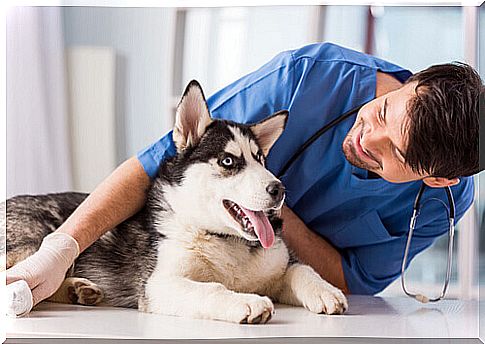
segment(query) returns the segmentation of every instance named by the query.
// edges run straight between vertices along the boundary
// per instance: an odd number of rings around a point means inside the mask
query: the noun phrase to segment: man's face
[[[405,162],[405,156],[408,140],[407,125],[408,115],[406,109],[408,101],[414,97],[416,83],[409,83],[396,90],[379,97],[368,103],[359,111],[355,122],[345,139],[342,146],[344,154],[349,162],[355,166],[374,172],[389,182],[400,183],[421,179],[427,176],[415,173]]]

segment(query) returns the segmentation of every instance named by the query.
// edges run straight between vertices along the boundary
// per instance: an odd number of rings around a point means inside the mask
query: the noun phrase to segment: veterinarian
[[[286,129],[267,157],[267,166],[276,176],[291,156],[318,128],[358,105],[365,104],[358,113],[332,128],[311,145],[281,178],[287,190],[286,206],[283,210],[285,240],[302,261],[310,265],[324,278],[347,293],[374,294],[382,290],[401,274],[401,266],[414,199],[423,181],[428,187],[424,195],[426,199],[436,198],[446,203],[446,195],[442,187],[450,186],[455,200],[456,220],[460,219],[473,202],[474,190],[472,175],[478,172],[478,95],[483,86],[478,74],[466,64],[448,64],[432,67],[415,75],[409,71],[386,61],[332,44],[325,43],[306,46],[300,49],[281,53],[259,69],[221,90],[207,100],[213,117],[244,123],[256,122],[281,109],[288,109],[290,114]],[[57,231],[46,238],[37,253],[7,271],[7,284],[19,279],[25,279],[32,290],[35,304],[53,294],[61,283],[67,270],[77,256],[103,234],[141,209],[144,204],[146,192],[162,161],[176,152],[170,132],[155,143],[120,165],[85,201]],[[416,225],[409,254],[411,258],[428,247],[439,237],[448,232],[448,215],[442,202],[432,201],[427,203]]]

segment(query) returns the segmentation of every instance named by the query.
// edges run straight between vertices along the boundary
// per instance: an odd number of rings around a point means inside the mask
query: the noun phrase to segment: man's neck
[[[392,75],[381,72],[378,71],[376,75],[376,98],[390,92],[395,90],[401,87],[403,84],[399,81],[393,76]]]

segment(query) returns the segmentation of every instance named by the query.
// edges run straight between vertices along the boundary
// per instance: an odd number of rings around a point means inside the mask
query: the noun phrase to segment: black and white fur
[[[254,125],[242,125],[227,121],[211,119],[202,90],[197,82],[192,81],[188,86],[177,109],[173,138],[177,148],[177,154],[163,163],[148,193],[145,208],[103,236],[79,256],[61,287],[51,300],[91,305],[101,303],[114,306],[137,308],[142,311],[181,316],[221,320],[239,323],[266,323],[274,312],[273,302],[277,302],[304,307],[315,313],[340,314],[347,309],[347,301],[342,292],[322,279],[311,267],[299,263],[291,257],[280,235],[282,222],[278,215],[284,200],[284,187],[264,166],[264,158],[283,131],[288,115],[287,111],[281,111]],[[64,193],[39,196],[19,196],[8,200],[6,208],[7,243],[7,267],[12,266],[37,250],[43,238],[61,225],[87,195],[78,193]],[[274,243],[265,249],[253,231],[231,215],[226,206],[236,204],[255,211],[261,211],[268,215],[275,234]]]

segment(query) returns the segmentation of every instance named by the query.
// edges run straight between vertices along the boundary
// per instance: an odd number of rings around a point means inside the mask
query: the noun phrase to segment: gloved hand
[[[65,278],[65,274],[80,253],[79,245],[74,238],[67,234],[54,232],[45,237],[38,251],[32,255],[6,271],[6,281],[7,285],[19,280],[25,280],[32,291],[33,306],[54,294],[60,286]]]

